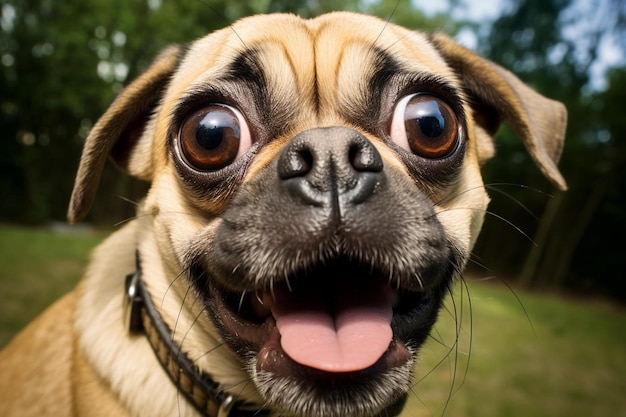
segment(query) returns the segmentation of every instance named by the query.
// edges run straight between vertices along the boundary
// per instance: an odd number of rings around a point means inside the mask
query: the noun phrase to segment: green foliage
[[[374,2],[367,8],[367,12],[407,28],[426,31],[440,30],[444,30],[453,35],[457,26],[446,13],[444,13],[431,17],[426,17],[423,13],[412,6],[411,2],[407,1],[381,1],[379,2]]]
[[[493,202],[490,209],[535,239],[536,246],[531,245],[512,227],[509,233],[502,233],[503,223],[495,218],[488,218],[476,251],[482,262],[504,276],[519,277],[524,285],[536,287],[567,288],[578,291],[598,291],[620,299],[626,298],[626,286],[615,277],[623,275],[624,265],[619,245],[613,245],[604,230],[616,236],[626,233],[624,211],[615,208],[626,205],[623,182],[616,173],[624,167],[623,161],[626,149],[621,139],[626,135],[620,110],[626,80],[618,75],[624,70],[616,70],[606,92],[596,92],[589,87],[590,69],[598,55],[599,39],[620,30],[618,18],[612,27],[608,16],[604,27],[584,27],[583,16],[567,19],[576,3],[570,0],[522,0],[510,3],[510,9],[494,23],[489,35],[480,44],[485,55],[511,69],[525,81],[543,94],[566,104],[568,111],[568,130],[560,167],[569,185],[569,190],[564,194],[554,191],[533,164],[516,135],[508,128],[502,129],[496,140],[497,157],[486,165],[485,174],[487,183],[514,183],[521,187],[495,186],[492,192]],[[626,14],[626,8],[613,3],[595,1],[597,13]],[[577,39],[565,37],[565,25],[583,25]],[[515,202],[520,200],[535,216],[526,214]],[[583,38],[596,41],[584,43]],[[588,46],[581,52],[581,44]]]

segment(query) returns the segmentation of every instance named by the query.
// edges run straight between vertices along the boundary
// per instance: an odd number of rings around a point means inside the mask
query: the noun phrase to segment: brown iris
[[[420,156],[431,159],[438,159],[448,156],[456,149],[458,141],[458,124],[455,114],[447,104],[438,98],[430,95],[415,95],[407,102],[404,113],[404,123],[408,145],[412,152]]]
[[[223,168],[234,162],[239,153],[242,132],[239,119],[235,113],[228,107],[216,104],[204,108],[194,113],[185,120],[180,131],[179,140],[182,152],[187,162],[197,169],[207,171],[215,171]]]

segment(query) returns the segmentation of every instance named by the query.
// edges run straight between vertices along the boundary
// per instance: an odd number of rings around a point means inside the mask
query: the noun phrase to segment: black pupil
[[[220,110],[207,113],[198,125],[196,133],[196,138],[198,145],[207,150],[214,150],[223,145],[224,140],[230,138],[240,138],[240,131],[236,117],[225,110]]]
[[[445,121],[437,103],[433,102],[428,103],[422,103],[422,106],[427,107],[429,110],[420,113],[417,120],[419,124],[420,129],[424,135],[430,138],[437,138],[445,131]]]

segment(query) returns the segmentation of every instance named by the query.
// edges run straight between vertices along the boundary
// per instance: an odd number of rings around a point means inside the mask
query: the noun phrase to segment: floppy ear
[[[445,34],[437,33],[432,35],[431,40],[442,56],[457,74],[470,97],[477,123],[491,135],[495,133],[503,119],[507,120],[522,140],[528,151],[544,175],[557,187],[563,191],[568,187],[557,167],[557,163],[561,155],[567,120],[567,111],[563,104],[540,95],[526,85],[512,73],[490,61],[485,59],[462,47]]]
[[[155,60],[148,69],[119,94],[104,115],[99,119],[88,136],[84,146],[68,210],[68,221],[74,225],[87,214],[91,207],[107,157],[111,156],[117,165],[134,176],[147,180],[152,179],[151,154],[151,138],[143,136],[146,127],[160,101],[161,97],[180,61],[183,49],[177,46],[171,46],[163,51]]]

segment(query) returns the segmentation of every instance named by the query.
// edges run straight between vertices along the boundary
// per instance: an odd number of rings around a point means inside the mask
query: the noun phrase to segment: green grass
[[[422,360],[418,367],[418,376],[431,373],[415,386],[409,409],[401,416],[441,416],[449,394],[453,391],[444,416],[553,417],[601,416],[606,417],[626,416],[626,312],[605,303],[518,291],[514,293],[503,285],[473,282],[469,278],[469,299],[465,289],[458,285],[453,301],[448,300],[447,309],[440,317],[433,337],[422,352]],[[460,332],[458,350],[454,348],[455,334],[454,305],[463,325]],[[455,385],[451,389],[456,367]]]
[[[626,416],[626,312],[606,303],[516,291],[520,303],[513,292],[502,285],[476,282],[469,279],[469,297],[461,284],[456,287],[454,297],[448,300],[447,310],[442,313],[432,338],[422,350],[417,368],[418,382],[414,388],[407,408],[401,417],[441,416],[447,402],[445,416],[452,417],[613,417]],[[46,230],[0,226],[0,346],[44,308],[73,287],[81,275],[91,248],[106,235],[100,232],[56,233]],[[454,342],[456,338],[455,311],[462,324],[457,349]]]
[[[78,228],[54,232],[50,230],[15,227],[0,225],[0,347],[4,346],[17,331],[22,328],[51,303],[74,287],[80,278],[87,263],[90,251],[106,234],[99,232],[95,232]]]

